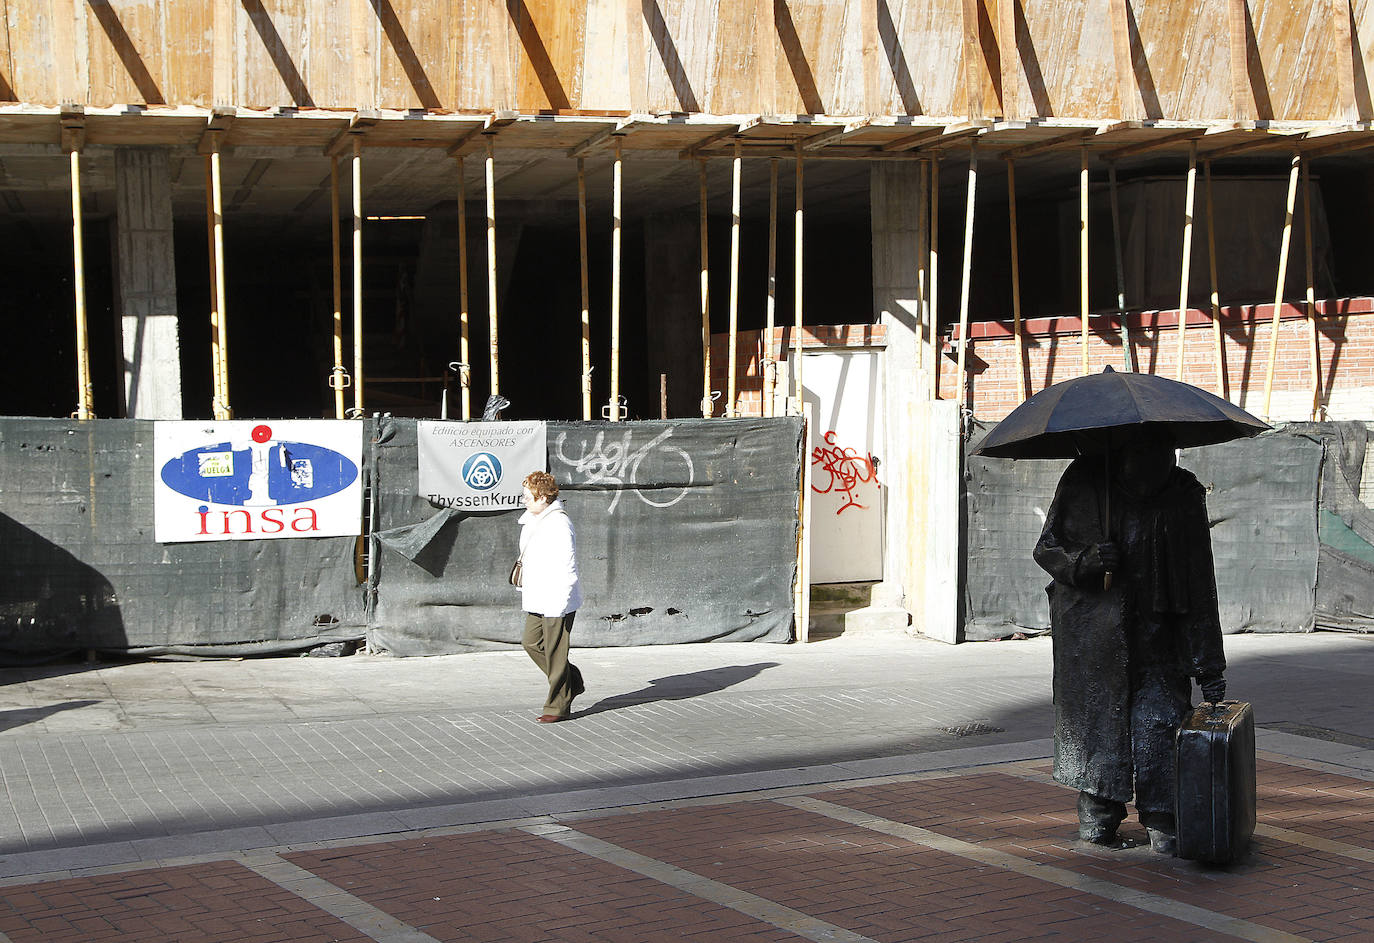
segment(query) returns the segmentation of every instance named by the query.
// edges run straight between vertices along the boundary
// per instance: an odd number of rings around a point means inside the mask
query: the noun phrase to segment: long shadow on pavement
[[[747,665],[729,666],[651,679],[648,687],[604,699],[583,710],[574,712],[571,717],[580,718],[624,707],[662,701],[682,700],[720,691],[753,678],[768,668],[779,667],[778,661]]]

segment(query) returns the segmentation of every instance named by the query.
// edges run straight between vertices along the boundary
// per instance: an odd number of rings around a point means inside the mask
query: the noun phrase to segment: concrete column
[[[886,326],[887,343],[883,367],[886,455],[878,476],[884,488],[884,583],[875,590],[874,605],[900,605],[911,614],[913,629],[929,637],[953,643],[959,639],[960,475],[960,436],[957,404],[951,401],[929,402],[928,364],[918,368],[921,335],[918,272],[921,227],[929,212],[917,162],[873,163],[870,180],[874,304],[877,320]]]
[[[167,150],[158,148],[120,148],[115,151],[116,214],[114,239],[115,313],[121,344],[120,415],[132,418],[157,419],[181,419],[182,413],[170,166]]]
[[[644,414],[657,417],[660,374],[668,375],[668,409],[670,418],[700,417],[702,353],[700,309],[700,236],[697,207],[693,206],[680,213],[649,216],[645,226],[645,295],[649,314],[646,329],[646,361],[648,388],[653,391],[653,404],[644,404]]]

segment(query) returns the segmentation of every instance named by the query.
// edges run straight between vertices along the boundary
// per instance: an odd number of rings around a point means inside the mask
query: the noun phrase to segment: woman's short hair
[[[550,502],[559,496],[559,486],[551,474],[541,471],[535,471],[527,475],[523,480],[522,485],[529,490],[536,500],[544,499]]]

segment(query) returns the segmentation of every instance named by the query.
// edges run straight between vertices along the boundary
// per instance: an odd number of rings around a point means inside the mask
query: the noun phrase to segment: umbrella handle
[[[1104,573],[1103,584],[1103,591],[1110,591],[1113,583],[1113,575],[1112,571],[1107,571]]]

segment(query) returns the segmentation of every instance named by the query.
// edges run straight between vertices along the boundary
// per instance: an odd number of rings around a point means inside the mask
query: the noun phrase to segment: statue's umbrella
[[[1075,378],[1052,385],[1026,400],[994,427],[973,452],[979,456],[1016,459],[1073,458],[1088,454],[1102,454],[1131,440],[1132,435],[1152,426],[1167,431],[1178,448],[1198,447],[1253,436],[1270,429],[1269,425],[1242,409],[1200,388],[1156,375],[1114,371],[1109,365],[1102,373]]]
[[[1134,436],[1150,428],[1167,432],[1177,447],[1197,447],[1253,436],[1269,429],[1269,425],[1229,402],[1199,388],[1155,375],[1129,372],[1117,373],[1109,365],[1102,373],[1075,378],[1052,385],[1026,400],[992,429],[972,454],[986,457],[1020,459],[1073,458],[1101,454],[1108,464],[1112,448],[1128,444]],[[1106,523],[1110,521],[1110,506],[1103,510]]]

